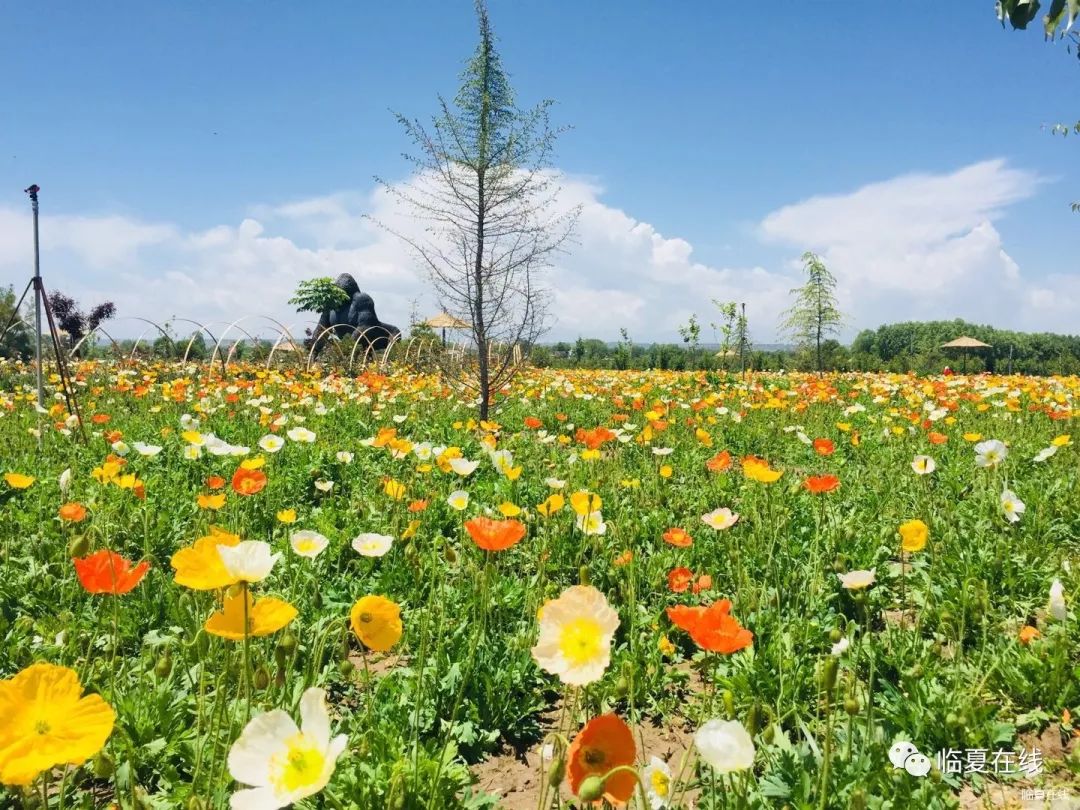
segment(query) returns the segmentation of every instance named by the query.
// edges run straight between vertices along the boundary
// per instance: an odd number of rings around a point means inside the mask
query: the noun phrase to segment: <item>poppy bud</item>
[[[89,541],[85,535],[79,535],[72,538],[68,547],[69,556],[74,558],[86,555],[89,550]]]
[[[274,656],[275,662],[279,669],[283,669],[288,659],[288,653],[284,650],[280,644],[274,647]]]
[[[866,810],[867,805],[865,792],[861,789],[857,789],[852,792],[849,802],[848,810]]]
[[[578,791],[578,798],[584,801],[598,801],[603,797],[604,791],[604,780],[598,776],[593,775],[588,777],[582,782]]]
[[[907,674],[912,678],[916,679],[922,677],[924,672],[923,667],[919,664],[915,664],[909,669]]]
[[[734,693],[729,689],[725,689],[722,694],[725,710],[729,719],[734,719]]]
[[[271,680],[269,671],[263,665],[254,671],[252,683],[255,689],[261,691],[268,688]]]
[[[823,688],[830,695],[835,687],[838,671],[838,659],[834,656],[829,656],[825,661],[823,666],[821,675]]]
[[[627,694],[629,690],[629,682],[625,675],[621,675],[618,679],[615,685],[615,694],[617,698],[624,698]]]
[[[356,667],[350,660],[345,659],[340,662],[338,667],[340,675],[345,678],[348,678],[356,672]]]
[[[106,752],[102,750],[93,760],[93,771],[95,776],[100,779],[107,779],[111,777],[115,770],[115,763],[111,756]]]
[[[154,667],[154,672],[156,676],[162,679],[166,678],[171,673],[172,665],[171,655],[167,652],[158,659]]]
[[[834,628],[830,631],[829,638],[830,642],[834,644],[838,643],[842,639],[843,635],[842,631],[838,628]]]
[[[548,775],[548,783],[551,788],[558,789],[565,775],[566,767],[565,759],[561,751],[553,763]]]
[[[844,702],[844,711],[850,716],[856,716],[860,711],[861,707],[858,698],[854,696],[849,696]]]
[[[282,649],[286,655],[292,655],[295,651],[297,644],[297,640],[296,636],[288,632],[283,634],[278,643],[278,648]]]
[[[444,551],[444,557],[447,563],[454,565],[457,561],[457,554],[454,548],[450,545],[446,545]]]
[[[758,732],[760,728],[762,717],[761,707],[759,703],[755,701],[748,715],[746,725],[748,730],[752,736]]]
[[[579,570],[579,584],[583,586],[589,586],[591,583],[588,566],[582,565]]]

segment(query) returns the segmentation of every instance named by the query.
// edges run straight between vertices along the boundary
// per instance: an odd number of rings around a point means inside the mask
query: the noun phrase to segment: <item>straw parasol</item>
[[[446,329],[466,329],[470,328],[470,324],[445,312],[443,312],[425,321],[424,324],[434,329],[441,329],[443,346],[446,346]]]
[[[991,345],[967,336],[961,336],[953,340],[942,345],[941,349],[958,349],[963,351],[963,370],[966,374],[966,361],[970,350],[977,349],[991,348]]]

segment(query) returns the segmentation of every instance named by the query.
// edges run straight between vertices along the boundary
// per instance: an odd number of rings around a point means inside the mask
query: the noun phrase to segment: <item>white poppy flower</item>
[[[452,458],[449,463],[452,470],[460,476],[465,477],[469,475],[476,470],[479,465],[479,461],[473,461],[463,458]]]
[[[189,445],[184,446],[183,455],[186,460],[196,460],[200,458],[202,453],[202,448],[197,445]]]
[[[875,571],[872,569],[868,570],[857,570],[844,573],[837,575],[843,587],[850,590],[859,590],[871,586],[875,581]]]
[[[751,736],[738,721],[731,720],[711,719],[695,733],[694,742],[702,759],[719,773],[724,774],[744,770],[752,767],[755,754],[755,748]]]
[[[728,508],[724,507],[713,510],[700,518],[705,524],[717,530],[724,530],[734,525],[739,519],[739,515]]]
[[[603,519],[602,513],[599,510],[590,512],[586,515],[582,514],[577,514],[575,524],[577,529],[587,536],[602,535],[606,533],[606,524]]]
[[[374,533],[362,533],[352,540],[352,546],[355,551],[363,556],[370,557],[382,557],[391,549],[394,538],[390,536]]]
[[[121,440],[111,443],[111,451],[117,455],[122,457],[127,455],[131,448],[126,443]]]
[[[276,453],[281,450],[285,443],[284,439],[279,436],[272,434],[267,434],[258,440],[258,446],[264,451],[270,453]]]
[[[317,532],[309,530],[302,530],[293,533],[290,537],[290,544],[294,552],[300,556],[310,558],[315,558],[328,546],[329,540],[323,535]]]
[[[538,643],[531,650],[533,658],[543,670],[558,676],[563,683],[574,686],[584,686],[600,679],[610,663],[610,653],[614,634],[619,625],[618,613],[609,605],[604,594],[594,587],[578,585],[569,587],[557,598],[546,602],[540,611]]]
[[[132,446],[141,456],[150,457],[156,456],[161,452],[162,448],[161,446],[152,445],[141,442],[133,442]]]
[[[337,761],[349,742],[346,734],[330,737],[330,717],[326,707],[324,690],[312,687],[305,691],[300,702],[301,727],[297,725],[287,713],[278,709],[257,716],[249,722],[229,751],[228,760],[229,773],[236,781],[253,787],[237,791],[230,797],[231,810],[277,810],[323,791],[333,774]]]
[[[328,493],[332,491],[334,487],[334,482],[330,480],[319,479],[314,482],[315,487],[319,492]]]
[[[336,458],[339,463],[345,464],[349,464],[353,461],[354,455],[352,452],[346,451],[338,451],[336,454]]]
[[[1058,448],[1056,445],[1051,445],[1041,450],[1033,457],[1032,461],[1039,463],[1045,462],[1057,452]]]
[[[999,440],[986,440],[975,445],[974,449],[976,453],[976,466],[981,467],[994,467],[1001,463],[1008,456],[1008,450],[1005,444]]]
[[[61,493],[66,495],[70,488],[72,477],[72,473],[70,468],[66,468],[60,475],[58,481],[59,488]]]
[[[672,779],[672,773],[668,765],[662,760],[654,755],[644,769],[642,774],[642,778],[651,810],[660,810],[668,806],[668,801],[671,797]]]
[[[314,443],[316,439],[316,434],[308,429],[303,427],[297,426],[288,430],[286,436],[292,441],[302,443]]]
[[[1006,518],[1010,523],[1014,523],[1019,522],[1026,509],[1025,504],[1010,490],[1006,489],[1001,494],[1000,503]]]
[[[839,657],[850,647],[850,642],[847,636],[843,636],[840,640],[833,645],[831,649],[831,655]]]
[[[1049,602],[1048,611],[1053,618],[1059,621],[1065,621],[1067,617],[1067,609],[1064,597],[1064,589],[1062,584],[1059,579],[1055,579],[1051,586],[1049,594]]]
[[[469,493],[463,490],[456,490],[447,497],[447,503],[456,510],[461,511],[467,508],[470,500]]]
[[[544,483],[550,488],[558,490],[562,489],[566,486],[567,482],[558,478],[550,477],[545,479]]]
[[[227,572],[233,577],[244,582],[255,583],[262,581],[268,576],[281,555],[272,553],[270,545],[263,541],[244,541],[234,546],[217,545],[218,553]]]
[[[927,475],[933,473],[936,468],[936,462],[932,457],[925,455],[916,455],[911,464],[913,471],[918,475]]]

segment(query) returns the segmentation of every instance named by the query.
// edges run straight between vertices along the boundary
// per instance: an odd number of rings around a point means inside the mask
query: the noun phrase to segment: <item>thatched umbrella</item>
[[[446,329],[466,329],[470,328],[470,324],[447,313],[443,312],[423,322],[428,326],[435,329],[441,329],[442,338],[442,342],[445,347],[446,344]]]
[[[941,349],[958,349],[963,350],[963,370],[966,374],[966,363],[969,352],[973,349],[978,349],[991,348],[991,345],[967,336],[961,336],[953,340],[942,345]]]

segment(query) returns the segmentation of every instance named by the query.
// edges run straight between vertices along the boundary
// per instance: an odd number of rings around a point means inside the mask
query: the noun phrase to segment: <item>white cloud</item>
[[[576,242],[556,260],[548,281],[558,319],[548,339],[572,339],[580,335],[614,340],[624,326],[635,340],[678,342],[677,328],[695,312],[706,327],[703,339],[712,339],[706,324],[715,317],[710,299],[746,301],[754,337],[763,343],[774,340],[774,328],[799,277],[798,253],[807,248],[820,253],[838,277],[842,308],[854,316],[846,334],[890,320],[957,316],[1017,327],[1068,329],[1080,285],[1068,275],[1028,282],[1006,252],[995,223],[1013,203],[1034,193],[1040,179],[997,160],[974,164],[951,173],[910,175],[868,184],[849,193],[815,197],[777,209],[760,220],[756,235],[765,242],[793,249],[777,266],[715,267],[696,260],[691,242],[659,233],[654,226],[606,203],[597,183],[584,178],[563,178],[559,206],[582,205]],[[286,302],[300,279],[349,272],[373,295],[382,319],[406,327],[414,298],[423,314],[437,311],[424,276],[404,244],[364,215],[414,234],[419,225],[394,207],[393,196],[378,188],[370,193],[346,191],[275,206],[253,206],[249,219],[200,231],[117,216],[46,216],[42,222],[43,267],[47,283],[89,304],[108,298],[116,302],[120,314],[163,321],[171,314],[219,324],[244,316],[270,316],[302,331],[313,319],[293,312]],[[12,209],[0,209],[0,272],[12,281],[30,273],[30,216]],[[142,330],[119,321],[117,333]],[[251,317],[249,325],[270,323]]]

